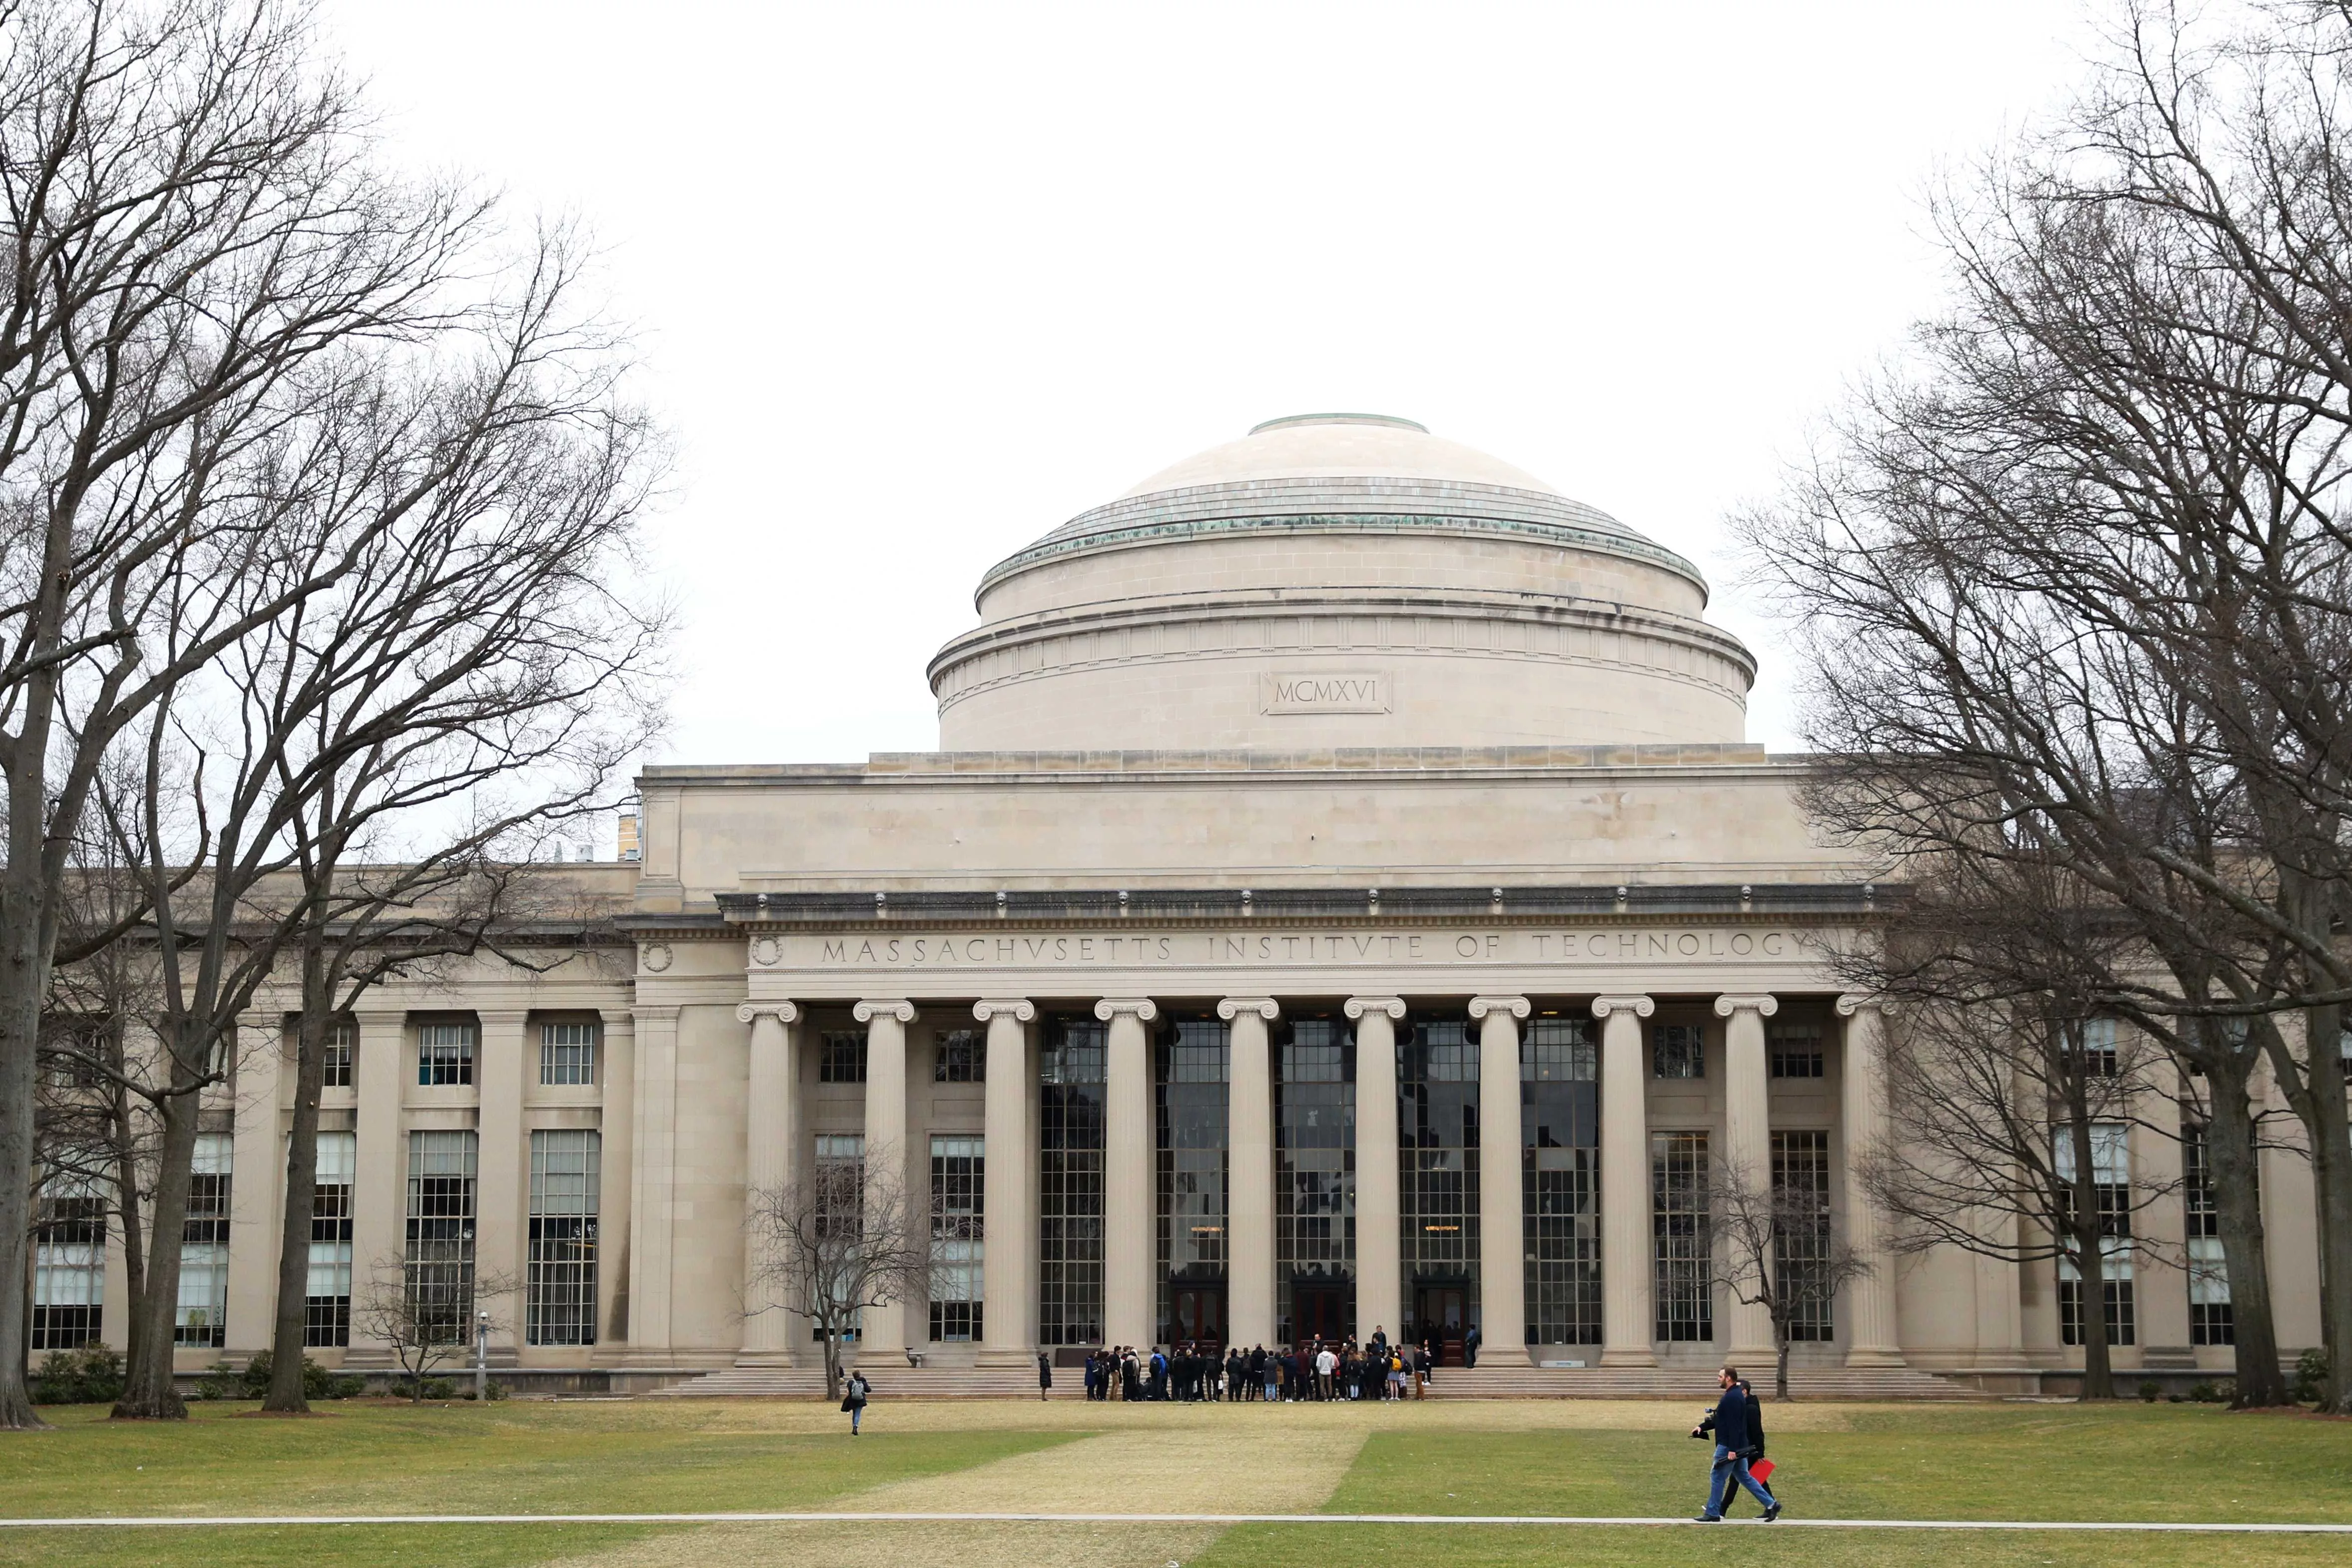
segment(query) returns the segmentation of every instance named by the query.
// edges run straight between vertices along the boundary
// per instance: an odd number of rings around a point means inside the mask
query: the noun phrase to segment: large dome
[[[1117,500],[1086,512],[987,572],[976,597],[983,625],[950,643],[931,663],[944,750],[1235,749],[1739,742],[1754,662],[1737,640],[1702,621],[1706,584],[1691,563],[1517,468],[1400,418],[1336,413],[1283,417],[1162,470]]]

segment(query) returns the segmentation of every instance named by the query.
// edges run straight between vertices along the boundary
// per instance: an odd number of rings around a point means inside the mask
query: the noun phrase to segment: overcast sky
[[[660,761],[837,761],[937,743],[925,665],[942,642],[974,623],[971,592],[987,565],[1176,459],[1286,413],[1359,409],[1404,416],[1531,471],[1698,562],[1717,589],[1711,616],[1748,640],[1762,662],[1748,737],[1793,748],[1785,664],[1770,626],[1748,613],[1721,530],[1728,508],[1767,492],[1821,409],[1938,297],[1920,201],[1934,176],[2065,94],[2090,41],[2073,0],[1968,0],[1962,4],[1025,5],[523,4],[520,0],[330,0],[333,43],[373,89],[397,153],[503,186],[520,205],[581,215],[609,253],[602,287],[638,335],[649,396],[679,444],[675,500],[654,525],[657,556],[686,617],[675,727]]]

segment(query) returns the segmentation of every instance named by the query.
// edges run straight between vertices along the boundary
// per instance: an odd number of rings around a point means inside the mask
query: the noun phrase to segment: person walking
[[[863,1411],[867,1405],[871,1393],[871,1385],[861,1372],[853,1370],[846,1384],[841,1410],[852,1415],[851,1436],[855,1437],[859,1435]]]
[[[1049,1353],[1041,1350],[1036,1357],[1041,1402],[1048,1400],[1053,1384],[1052,1363]]]
[[[1690,1435],[1696,1438],[1712,1434],[1714,1440],[1709,1497],[1706,1510],[1696,1519],[1702,1522],[1721,1522],[1727,1494],[1734,1484],[1745,1489],[1764,1507],[1763,1521],[1776,1521],[1781,1510],[1776,1498],[1748,1472],[1749,1458],[1760,1453],[1760,1424],[1754,1419],[1754,1403],[1734,1367],[1720,1368],[1718,1382],[1721,1392],[1717,1405],[1708,1411]]]

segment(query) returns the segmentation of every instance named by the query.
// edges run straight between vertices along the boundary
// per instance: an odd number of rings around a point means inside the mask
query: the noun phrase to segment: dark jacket
[[[1717,1406],[1710,1410],[1700,1425],[1700,1431],[1711,1432],[1717,1444],[1735,1452],[1745,1452],[1758,1447],[1760,1442],[1760,1424],[1756,1421],[1754,1403],[1743,1387],[1735,1385],[1723,1393]]]

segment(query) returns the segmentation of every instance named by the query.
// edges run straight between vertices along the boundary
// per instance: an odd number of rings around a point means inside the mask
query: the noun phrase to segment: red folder
[[[1760,1484],[1767,1484],[1770,1476],[1777,1468],[1774,1461],[1768,1458],[1759,1458],[1748,1467],[1750,1476]]]

